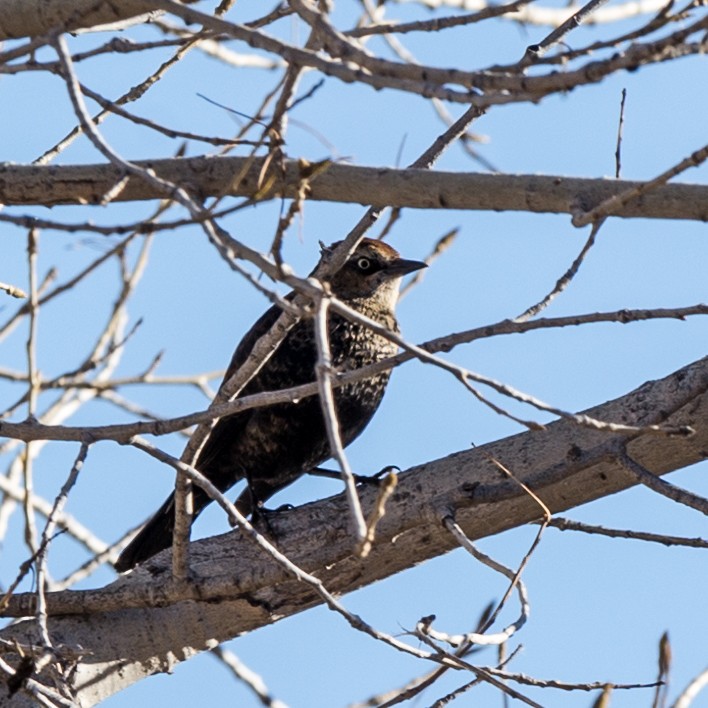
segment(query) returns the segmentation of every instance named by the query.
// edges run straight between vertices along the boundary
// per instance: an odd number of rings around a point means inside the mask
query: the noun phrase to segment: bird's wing
[[[244,336],[238,345],[233,355],[223,379],[220,389],[236,372],[246,361],[258,339],[267,333],[277,320],[282,313],[282,309],[277,305],[273,305],[257,320],[251,328]],[[258,377],[257,375],[247,386],[249,393],[259,392],[260,388],[251,389],[252,384],[257,381]],[[287,299],[292,299],[289,295]]]
[[[222,450],[229,446],[230,442],[240,435],[247,426],[254,413],[254,408],[221,419],[217,423],[204,444],[197,465],[205,473],[213,461],[218,458]],[[282,313],[282,309],[276,305],[272,305],[254,324],[244,336],[236,348],[219,389],[227,382],[246,361],[258,339],[267,333]],[[241,395],[250,395],[265,390],[259,373],[242,390]]]

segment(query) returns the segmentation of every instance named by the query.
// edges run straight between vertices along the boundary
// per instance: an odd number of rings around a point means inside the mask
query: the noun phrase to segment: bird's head
[[[427,266],[423,262],[403,259],[396,250],[384,242],[370,239],[363,239],[344,265],[331,279],[332,292],[342,300],[375,299],[386,309],[392,310],[397,300],[400,281],[402,276]],[[323,258],[339,244],[335,243],[323,250]]]

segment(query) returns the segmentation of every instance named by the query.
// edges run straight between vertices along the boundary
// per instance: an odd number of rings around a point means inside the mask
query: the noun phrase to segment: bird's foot
[[[284,504],[273,509],[267,508],[261,502],[255,505],[251,513],[251,523],[258,530],[273,539],[276,539],[278,534],[271,523],[271,518],[282,512],[288,511],[296,508],[291,504]]]

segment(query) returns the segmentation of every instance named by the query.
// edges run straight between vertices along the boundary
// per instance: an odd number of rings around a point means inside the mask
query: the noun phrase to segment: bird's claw
[[[266,535],[274,539],[278,536],[271,523],[271,517],[279,513],[291,510],[296,507],[291,504],[284,504],[274,509],[266,508],[261,501],[254,508],[251,514],[251,524],[256,527],[260,526],[264,531]]]
[[[286,503],[279,506],[274,509],[262,509],[266,514],[277,513],[288,511],[295,509],[294,504]]]
[[[400,471],[399,467],[395,465],[388,465],[378,472],[372,475],[354,475],[355,482],[358,484],[368,484],[377,485],[390,473],[394,471]]]

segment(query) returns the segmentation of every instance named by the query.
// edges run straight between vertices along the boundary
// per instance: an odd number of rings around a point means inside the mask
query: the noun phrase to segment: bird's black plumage
[[[223,493],[241,479],[248,479],[249,486],[238,499],[237,506],[245,516],[253,511],[253,499],[261,503],[302,475],[324,462],[331,454],[320,401],[316,395],[294,403],[285,403],[243,411],[220,419],[211,432],[197,460],[196,467]],[[423,267],[423,263],[401,259],[395,250],[382,242],[365,239],[330,283],[333,293],[353,308],[394,332],[398,331],[394,311],[401,276]],[[243,388],[242,396],[314,382],[317,353],[313,321],[303,318],[292,328],[278,348],[253,379]],[[330,312],[328,327],[332,364],[337,371],[354,370],[396,354],[396,345],[367,327]],[[364,380],[341,386],[335,390],[335,403],[343,445],[348,445],[363,431],[380,404],[389,376],[389,371]],[[114,566],[124,572],[171,545],[174,521],[174,498],[172,494],[122,553]],[[228,380],[246,360],[257,340],[269,330],[282,312],[276,304],[265,312],[244,337],[236,349],[224,379]],[[196,485],[193,490],[195,518],[211,500]]]

